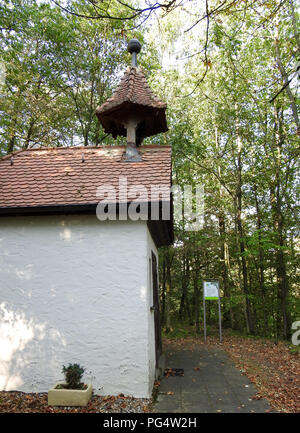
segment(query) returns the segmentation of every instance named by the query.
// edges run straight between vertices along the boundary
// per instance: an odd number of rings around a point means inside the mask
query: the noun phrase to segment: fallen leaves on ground
[[[208,337],[206,344],[201,337],[188,337],[176,340],[164,339],[164,346],[171,348],[175,347],[185,350],[196,350],[200,346],[213,347],[217,346],[225,350],[239,369],[256,387],[259,391],[251,397],[258,400],[264,398],[268,400],[273,409],[280,412],[295,413],[300,413],[300,358],[298,353],[292,354],[286,343],[280,342],[276,345],[271,340],[245,338],[225,335],[222,343],[215,337]],[[94,395],[86,407],[61,407],[47,406],[47,393],[26,393],[14,391],[0,391],[0,413],[28,413],[32,412],[49,413],[124,413],[150,412],[151,399],[139,399],[131,397],[126,397],[122,394],[115,396],[102,396]],[[157,381],[154,386],[158,388],[161,382]],[[196,372],[198,367],[193,368]]]
[[[48,406],[48,397],[47,393],[26,393],[14,391],[0,391],[0,413],[133,413],[148,412],[151,401],[150,399],[141,399],[130,397],[126,397],[122,394],[115,396],[103,396],[93,395],[92,398],[86,407],[73,407],[65,406],[61,407],[55,406]]]
[[[300,413],[300,359],[299,354],[291,352],[286,342],[279,342],[276,345],[273,341],[265,339],[257,339],[225,335],[221,344],[217,337],[207,337],[207,343],[200,337],[187,337],[183,339],[164,339],[165,344],[171,348],[175,346],[183,350],[196,350],[200,345],[208,347],[217,346],[225,350],[241,373],[247,376],[251,382],[255,385],[258,391],[252,398],[257,400],[263,398],[269,401],[272,408],[279,412],[296,413]]]
[[[233,337],[227,337],[222,345],[234,362],[258,389],[257,394],[251,398],[257,399],[266,398],[272,407],[278,411],[294,413],[300,412],[300,360],[299,355],[291,353],[286,343],[280,342],[276,345],[271,341],[261,339],[257,340]],[[233,341],[238,343],[232,347]]]
[[[184,371],[183,369],[171,368],[167,368],[166,370],[165,368],[164,375],[165,377],[174,376],[184,376]]]
[[[154,388],[158,388],[159,387],[161,382],[157,380],[154,382]]]

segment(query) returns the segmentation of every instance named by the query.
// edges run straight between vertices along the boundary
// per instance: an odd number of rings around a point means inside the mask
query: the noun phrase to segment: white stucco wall
[[[151,249],[156,250],[148,231],[146,222],[119,221],[101,222],[92,216],[0,217],[0,389],[33,392],[47,391],[56,381],[63,378],[61,371],[63,364],[78,362],[87,369],[83,380],[92,382],[95,394],[114,395],[121,393],[138,397],[149,397],[152,391],[155,365],[153,315],[150,311],[152,300],[150,291],[149,260]]]

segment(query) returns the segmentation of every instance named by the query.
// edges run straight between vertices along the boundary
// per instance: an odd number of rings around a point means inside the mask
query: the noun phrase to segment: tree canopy
[[[105,134],[95,117],[95,109],[110,96],[129,60],[126,45],[129,39],[136,36],[143,44],[139,60],[155,93],[168,103],[169,132],[146,139],[146,143],[171,144],[173,151],[173,183],[182,186],[203,184],[205,193],[204,227],[196,232],[187,231],[182,222],[175,221],[176,240],[173,246],[160,250],[161,305],[163,325],[168,332],[176,321],[195,325],[195,332],[200,332],[202,320],[202,278],[220,278],[224,326],[258,335],[289,338],[292,322],[299,319],[299,227],[297,218],[299,207],[299,182],[298,169],[300,133],[298,83],[300,44],[297,6],[295,0],[174,0],[158,2],[151,1],[48,0],[3,0],[0,7],[0,155],[35,146],[57,146],[115,144],[114,140]],[[213,324],[217,316],[215,304],[208,305],[209,320]]]

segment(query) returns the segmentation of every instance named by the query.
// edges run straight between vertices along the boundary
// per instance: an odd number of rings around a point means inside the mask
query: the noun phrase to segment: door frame
[[[152,277],[151,281],[152,285],[153,303],[154,309],[154,322],[155,344],[156,368],[158,368],[159,359],[162,352],[162,348],[161,325],[160,315],[159,296],[158,272],[158,264],[157,257],[151,249],[151,273]]]

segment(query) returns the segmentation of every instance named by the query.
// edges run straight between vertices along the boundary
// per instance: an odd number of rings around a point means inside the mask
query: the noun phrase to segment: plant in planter
[[[48,391],[48,405],[57,406],[86,406],[92,395],[92,385],[90,384],[88,385],[81,382],[82,376],[85,370],[85,369],[78,364],[69,364],[68,367],[63,366],[62,371],[65,376],[65,382],[60,382],[55,384],[55,386]]]
[[[76,364],[71,364],[70,363],[68,367],[63,366],[62,371],[63,372],[65,376],[66,384],[65,388],[70,389],[85,389],[86,385],[85,385],[81,382],[82,376],[85,370],[85,369],[78,364],[74,363]]]

